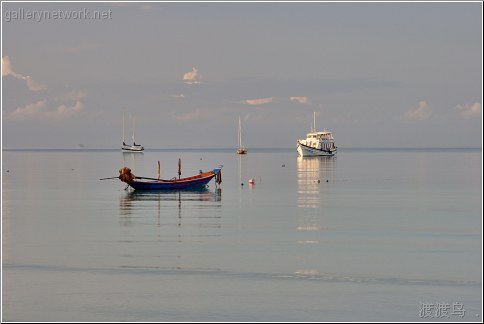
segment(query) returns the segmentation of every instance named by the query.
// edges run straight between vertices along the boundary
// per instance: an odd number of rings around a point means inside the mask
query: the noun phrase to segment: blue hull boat
[[[136,190],[152,191],[161,190],[171,190],[190,189],[205,188],[214,177],[219,185],[221,182],[221,167],[219,167],[207,172],[202,172],[197,175],[185,178],[167,180],[151,178],[137,177],[132,174],[130,168],[122,168],[120,171],[119,179],[127,184]]]

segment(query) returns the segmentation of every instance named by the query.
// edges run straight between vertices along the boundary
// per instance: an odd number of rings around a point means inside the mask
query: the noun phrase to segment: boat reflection
[[[143,165],[144,156],[143,152],[137,152],[123,151],[121,152],[122,158],[122,165],[131,168],[132,170],[136,170],[139,169],[139,166]]]
[[[301,208],[317,208],[321,207],[321,200],[323,196],[321,192],[325,190],[329,190],[330,186],[334,181],[336,162],[336,156],[330,157],[297,157],[297,206]]]
[[[131,191],[126,194],[127,198],[132,201],[179,201],[177,202],[186,201],[210,201],[217,202],[221,201],[221,189],[219,188],[215,189],[215,191],[211,191],[205,188],[200,189],[184,190],[165,190],[143,191]]]
[[[335,167],[336,161],[336,157],[297,157],[297,207],[307,209],[309,211],[300,213],[299,212],[297,231],[321,231],[323,224],[324,208],[328,206],[331,186],[334,182]],[[309,235],[305,235],[303,239],[299,240],[297,244],[319,244],[318,236]]]
[[[297,173],[297,208],[301,210],[297,213],[296,234],[297,238],[295,242],[301,254],[298,265],[294,270],[294,276],[304,278],[311,278],[316,277],[323,273],[324,269],[319,261],[319,255],[314,254],[315,247],[324,244],[322,232],[328,230],[328,215],[336,168],[336,156],[328,157],[324,156],[316,157],[297,157],[296,163]]]
[[[155,212],[157,217],[156,225],[162,226],[162,219],[168,224],[173,224],[174,216],[178,218],[177,225],[181,227],[182,214],[182,210],[186,211],[186,216],[210,218],[203,216],[204,210],[212,208],[219,208],[221,205],[221,197],[222,191],[219,187],[212,191],[208,189],[151,191],[131,191],[126,193],[120,197],[120,220],[123,225],[129,226],[148,217],[152,217]]]

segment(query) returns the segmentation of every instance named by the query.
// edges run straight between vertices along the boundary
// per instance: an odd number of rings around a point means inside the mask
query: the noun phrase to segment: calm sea
[[[2,182],[2,321],[413,321],[482,321],[482,151],[470,149],[341,150],[333,158],[301,158],[292,150],[251,150],[247,156],[237,156],[233,150],[149,150],[142,154],[105,150],[43,150],[3,151]],[[179,157],[182,162],[182,177],[223,164],[221,189],[212,181],[206,191],[139,193],[127,191],[119,180],[98,180],[105,177],[117,176],[119,167],[128,166],[137,176],[156,177],[158,159],[161,164],[161,178],[171,178],[177,175]]]

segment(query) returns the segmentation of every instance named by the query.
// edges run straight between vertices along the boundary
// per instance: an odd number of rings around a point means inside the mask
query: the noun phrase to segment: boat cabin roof
[[[327,131],[323,131],[321,132],[313,132],[307,133],[307,137],[314,136],[318,137],[320,136],[333,134],[331,132]]]

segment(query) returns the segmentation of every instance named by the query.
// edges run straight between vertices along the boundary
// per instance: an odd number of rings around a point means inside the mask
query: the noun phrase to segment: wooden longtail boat
[[[222,166],[219,167],[207,172],[202,172],[197,175],[185,178],[174,178],[170,180],[157,179],[155,178],[138,177],[131,173],[130,169],[126,167],[121,168],[119,171],[119,179],[127,184],[136,190],[169,190],[190,189],[203,188],[214,178],[216,178],[216,183],[221,184],[221,170]]]

